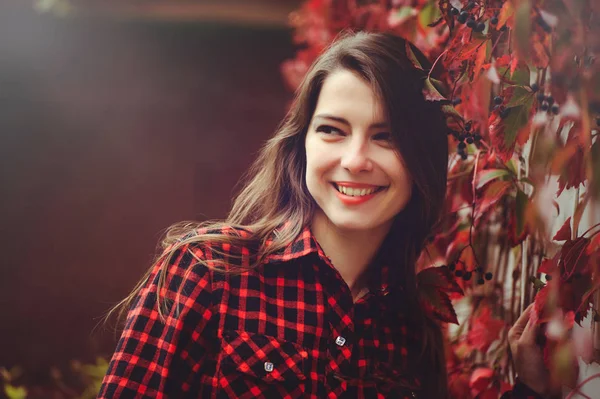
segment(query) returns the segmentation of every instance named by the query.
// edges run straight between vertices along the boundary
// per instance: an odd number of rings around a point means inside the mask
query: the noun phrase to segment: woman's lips
[[[340,182],[335,183],[331,183],[336,194],[340,201],[346,205],[358,205],[367,202],[388,187],[364,184]],[[345,194],[339,191],[336,185],[352,188],[359,189],[371,189],[375,188],[375,191],[373,193],[364,195],[358,195],[354,196]]]

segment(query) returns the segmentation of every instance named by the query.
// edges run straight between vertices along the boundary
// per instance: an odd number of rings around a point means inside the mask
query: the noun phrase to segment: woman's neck
[[[350,289],[352,295],[356,298],[366,285],[366,271],[377,253],[392,224],[368,230],[357,230],[341,229],[334,225],[321,210],[317,210],[311,224],[311,232],[321,247]]]

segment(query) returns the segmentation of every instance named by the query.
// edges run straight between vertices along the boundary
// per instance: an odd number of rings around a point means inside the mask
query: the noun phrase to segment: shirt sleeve
[[[508,391],[503,394],[500,399],[543,399],[543,397],[523,383],[517,378],[516,382],[511,391]]]
[[[167,298],[168,307],[164,312],[164,321],[159,316],[157,305],[157,289],[160,276],[160,266],[156,265],[150,274],[147,281],[139,293],[127,315],[125,326],[102,383],[98,398],[153,398],[180,397],[190,392],[193,374],[198,372],[206,358],[203,342],[202,332],[213,314],[210,270],[197,262],[196,257],[202,257],[204,253],[199,249],[186,245],[176,251],[168,266],[161,294],[161,302]]]

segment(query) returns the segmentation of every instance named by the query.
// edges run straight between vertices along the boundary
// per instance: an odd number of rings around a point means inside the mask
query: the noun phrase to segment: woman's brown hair
[[[387,33],[343,33],[313,64],[295,94],[294,100],[287,114],[274,135],[265,145],[245,177],[245,184],[235,199],[230,213],[224,221],[197,223],[179,223],[169,228],[162,243],[163,253],[130,294],[111,310],[122,316],[129,308],[146,282],[153,269],[160,267],[160,284],[164,284],[167,267],[176,251],[190,244],[213,244],[226,242],[235,247],[250,246],[256,249],[250,268],[258,266],[265,257],[290,243],[311,220],[316,204],[308,192],[305,182],[306,159],[304,141],[324,80],[336,70],[345,69],[352,71],[369,83],[384,105],[395,143],[413,180],[412,196],[404,210],[398,214],[391,229],[378,254],[381,259],[391,265],[405,294],[407,315],[413,329],[426,337],[420,354],[411,366],[422,366],[424,398],[447,398],[447,386],[442,335],[438,325],[425,317],[416,300],[415,263],[427,237],[440,216],[445,196],[448,152],[445,122],[439,103],[425,101],[423,94],[424,83],[431,65],[418,49],[401,38]],[[157,302],[159,313],[163,314],[168,305],[166,299],[158,297]],[[279,232],[269,246],[263,245],[277,228]],[[241,229],[249,233],[243,236],[234,232]],[[221,232],[223,227],[230,227],[226,233]]]

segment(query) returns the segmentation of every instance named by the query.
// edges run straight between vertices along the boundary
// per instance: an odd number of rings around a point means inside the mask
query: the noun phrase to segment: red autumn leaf
[[[448,293],[455,293],[464,294],[461,288],[456,282],[454,276],[450,271],[447,266],[439,266],[437,267],[430,267],[419,272],[417,276],[417,281],[420,287],[426,285],[434,287],[439,290]]]
[[[569,217],[553,238],[553,240],[559,241],[563,241],[570,240],[571,238],[571,217]]]
[[[591,240],[587,247],[586,254],[590,256],[591,256],[594,251],[600,250],[600,234],[596,234]],[[600,257],[600,254],[597,254],[597,257]]]
[[[420,287],[418,292],[420,305],[424,311],[432,317],[444,322],[458,324],[458,320],[456,314],[449,297],[445,292],[442,292],[434,287],[425,285],[427,286]]]
[[[448,389],[452,398],[455,399],[469,398],[470,393],[469,380],[470,378],[468,373],[463,371],[457,371],[453,372],[450,372],[448,376]]]
[[[557,268],[560,255],[560,251],[552,258],[547,258],[542,261],[540,266],[538,270],[538,273],[552,274],[556,269]]]
[[[477,51],[475,62],[473,70],[473,79],[477,79],[484,63],[486,58],[487,50],[487,43],[483,43]]]
[[[551,285],[552,283],[550,282],[537,293],[534,300],[534,310],[539,318],[537,319],[542,319],[544,316],[544,311],[546,307],[552,286]]]
[[[586,174],[583,148],[578,145],[577,150],[568,160],[565,164],[559,178],[559,188],[557,194],[558,197],[565,188],[577,188],[586,181]]]
[[[504,320],[493,318],[491,315],[491,309],[485,305],[478,315],[473,317],[472,325],[467,337],[469,342],[473,345],[473,347],[478,349],[485,353],[489,349],[490,345],[500,337],[500,332],[504,329],[505,325]]]
[[[566,275],[569,276],[573,275],[574,273],[585,274],[589,273],[589,267],[588,260],[589,258],[586,252],[586,247],[589,242],[589,238],[584,237],[580,237],[574,240],[567,240],[561,250],[561,261],[559,264]]]
[[[476,396],[487,390],[494,375],[494,373],[492,369],[485,367],[479,367],[472,372],[469,384],[471,391],[472,395]]]
[[[419,297],[419,301],[424,309],[432,316],[437,318],[441,321],[458,324],[458,320],[449,296],[450,293],[456,293],[462,295],[463,291],[457,283],[447,266],[442,266],[438,267],[431,267],[423,270],[417,274],[417,280]]]
[[[456,235],[454,239],[448,246],[446,253],[446,258],[448,262],[454,262],[458,260],[459,253],[463,248],[469,244],[469,230],[460,230]]]

